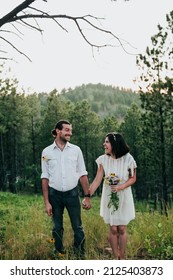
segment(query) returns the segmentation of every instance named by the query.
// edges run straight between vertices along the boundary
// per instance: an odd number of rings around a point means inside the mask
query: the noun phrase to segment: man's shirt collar
[[[72,147],[72,144],[68,142],[67,142],[64,148],[65,149],[69,147]],[[52,149],[58,148],[58,147],[55,141],[54,141],[52,145]]]

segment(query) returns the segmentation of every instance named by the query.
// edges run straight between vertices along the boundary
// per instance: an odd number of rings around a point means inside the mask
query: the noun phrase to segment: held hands
[[[88,210],[92,207],[90,202],[90,198],[87,197],[83,199],[82,204],[82,208],[86,210]]]

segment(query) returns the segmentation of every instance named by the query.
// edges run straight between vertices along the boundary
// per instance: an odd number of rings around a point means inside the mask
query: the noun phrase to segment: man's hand
[[[46,208],[46,212],[48,216],[52,216],[52,207],[50,203],[49,202],[45,204],[47,205],[45,206]]]
[[[88,210],[92,207],[90,202],[90,198],[87,197],[83,199],[82,204],[82,208]]]

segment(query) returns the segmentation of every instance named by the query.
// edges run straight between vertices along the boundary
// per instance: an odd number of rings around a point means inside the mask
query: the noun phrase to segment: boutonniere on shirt
[[[118,210],[119,204],[119,197],[117,192],[111,192],[110,197],[110,198],[109,202],[107,206],[109,207],[107,208],[111,208],[113,205],[113,211],[111,212],[116,212],[114,211]],[[119,177],[114,173],[110,173],[110,175],[104,178],[105,183],[110,186],[111,185],[116,185],[121,181]]]
[[[48,159],[46,156],[42,156],[42,160],[45,161],[49,160]]]

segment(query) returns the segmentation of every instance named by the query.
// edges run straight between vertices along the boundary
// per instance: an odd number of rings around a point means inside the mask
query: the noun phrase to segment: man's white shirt
[[[67,191],[72,189],[77,186],[79,178],[84,175],[88,175],[85,165],[83,155],[81,149],[77,146],[68,142],[66,144],[63,150],[58,147],[55,142],[47,147],[42,151],[41,162],[42,171],[41,178],[45,178],[49,180],[49,186],[59,191]]]

